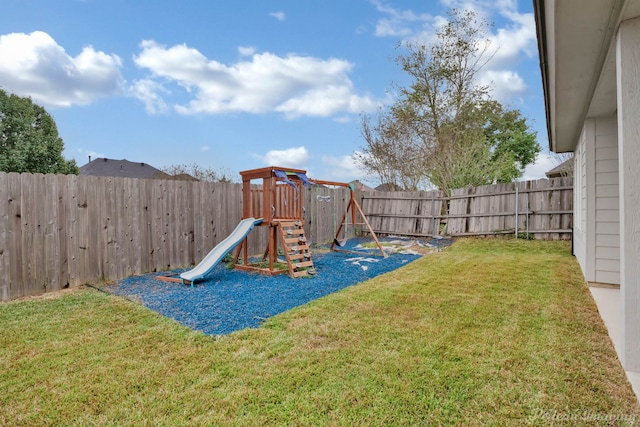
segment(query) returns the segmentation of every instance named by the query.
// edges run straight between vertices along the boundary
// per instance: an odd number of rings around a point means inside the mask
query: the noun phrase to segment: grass
[[[565,242],[486,240],[460,240],[446,251],[425,257],[400,269],[267,320],[263,327],[212,339],[185,328],[134,303],[90,289],[78,290],[54,299],[13,302],[0,305],[0,425],[538,425],[570,419],[606,425],[612,419],[618,424],[640,419],[640,410],[577,266]]]

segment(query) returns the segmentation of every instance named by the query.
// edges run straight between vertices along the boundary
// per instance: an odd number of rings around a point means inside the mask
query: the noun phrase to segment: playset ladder
[[[295,278],[305,276],[314,271],[314,266],[308,244],[305,234],[302,220],[278,220],[278,229],[289,271],[290,277]]]

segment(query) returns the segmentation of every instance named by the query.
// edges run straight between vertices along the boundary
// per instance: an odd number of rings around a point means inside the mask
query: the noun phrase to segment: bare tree
[[[211,182],[219,182],[228,183],[234,181],[230,177],[229,171],[223,171],[213,168],[203,167],[195,163],[189,165],[185,164],[176,164],[162,167],[161,170],[166,173],[173,176],[188,175],[200,181]]]
[[[535,132],[531,131],[518,110],[508,110],[490,97],[489,87],[477,83],[477,75],[493,54],[489,49],[489,41],[484,36],[490,25],[474,12],[454,9],[449,13],[449,21],[436,32],[435,42],[428,44],[413,41],[398,45],[403,51],[395,60],[412,79],[410,86],[398,88],[399,98],[388,110],[379,112],[377,122],[367,117],[362,121],[362,133],[367,145],[356,159],[367,173],[378,175],[381,180],[392,178],[397,185],[405,181],[409,183],[408,190],[427,181],[445,191],[453,188],[509,181],[521,176],[526,166],[534,161],[540,149]],[[403,178],[408,172],[409,178]]]
[[[409,128],[399,125],[398,121],[394,120],[388,115],[381,112],[377,117],[375,123],[371,123],[371,118],[367,116],[362,117],[361,126],[361,133],[367,144],[367,148],[364,152],[355,154],[357,162],[370,173],[377,175],[382,184],[390,184],[395,187],[408,191],[417,190],[424,179],[424,173],[423,168],[425,160],[422,156],[426,153],[422,148],[422,141],[416,139],[414,133],[405,131]]]

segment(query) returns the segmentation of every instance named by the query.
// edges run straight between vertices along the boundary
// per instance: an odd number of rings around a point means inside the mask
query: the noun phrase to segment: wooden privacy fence
[[[131,275],[165,270],[196,264],[216,245],[230,234],[242,217],[242,184],[231,184],[85,176],[0,173],[0,300],[4,301],[90,283],[121,279]],[[307,191],[305,204],[318,210],[313,212],[307,206],[308,236],[315,242],[327,242],[334,238],[334,219],[322,217],[329,214],[341,216],[345,211],[348,190],[323,188]],[[251,254],[260,254],[265,250],[267,236],[253,231],[249,236],[249,249]],[[301,203],[291,193],[283,203]],[[312,198],[318,195],[326,197],[320,202]]]
[[[451,195],[447,197],[440,191],[398,192],[364,192],[362,196],[363,209],[376,233],[431,237],[439,235],[460,236],[494,235],[509,234],[531,236],[541,239],[570,239],[572,231],[573,191],[573,177],[568,177],[555,178],[484,186],[452,190]]]
[[[231,184],[85,176],[0,173],[0,300],[4,301],[99,281],[118,280],[132,275],[189,266],[199,262],[214,247],[231,233],[242,217],[242,184]],[[456,190],[447,198],[439,191],[404,193],[362,192],[362,207],[376,233],[414,236],[499,234],[515,232],[517,222],[519,232],[533,234],[539,238],[569,238],[571,231],[571,178],[552,179]],[[349,189],[312,186],[305,191],[305,200],[296,199],[296,193],[284,187],[279,201],[284,204],[303,203],[306,223],[305,232],[311,243],[325,243],[333,240],[349,200]],[[249,234],[249,249],[251,254],[263,254],[268,237],[259,231]],[[357,226],[346,226],[346,238],[360,233]]]

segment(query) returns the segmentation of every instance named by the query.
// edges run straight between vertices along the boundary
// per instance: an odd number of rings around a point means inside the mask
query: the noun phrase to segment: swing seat
[[[336,246],[343,247],[345,246],[348,240],[347,238],[343,239],[339,241],[337,238],[334,238],[334,243]]]

